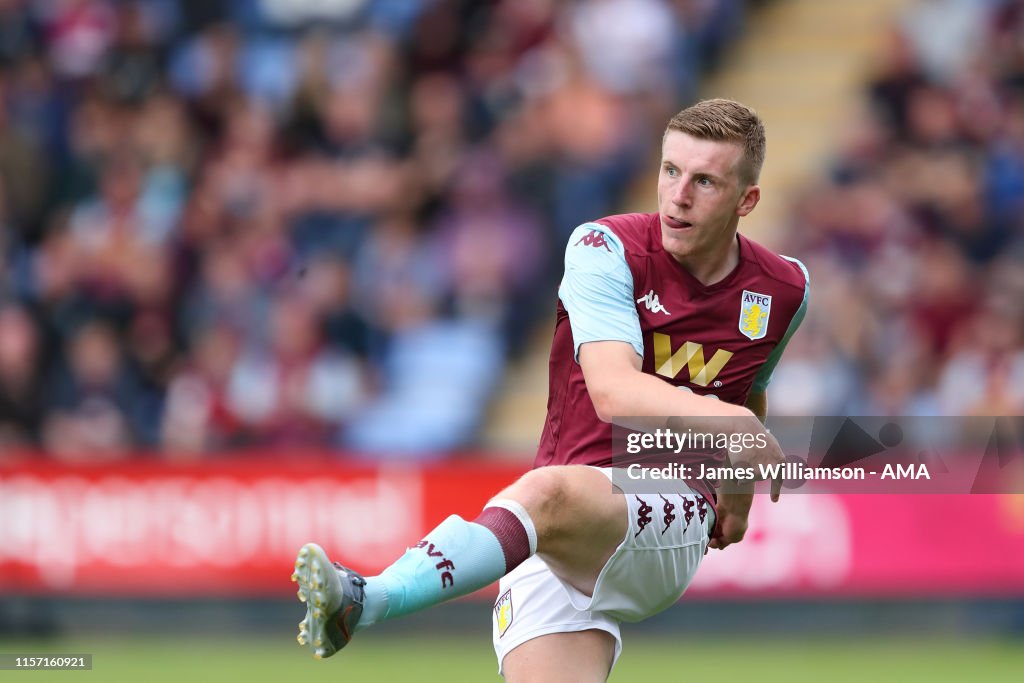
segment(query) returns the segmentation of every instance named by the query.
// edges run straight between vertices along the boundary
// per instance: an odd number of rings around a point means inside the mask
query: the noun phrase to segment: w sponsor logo
[[[574,246],[580,246],[578,245],[597,247],[604,247],[607,251],[612,252],[606,241],[604,233],[598,230],[591,230],[590,232],[575,243]]]
[[[653,338],[654,361],[657,374],[674,379],[685,367],[688,371],[689,382],[706,388],[718,375],[734,353],[721,349],[715,351],[710,361],[706,360],[702,344],[687,341],[673,353],[671,338],[667,335],[655,332]]]

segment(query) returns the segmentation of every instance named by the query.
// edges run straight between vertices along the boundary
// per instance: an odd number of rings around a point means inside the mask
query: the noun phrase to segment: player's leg
[[[378,576],[365,579],[342,567],[343,582],[328,580],[323,573],[301,571],[302,551],[296,563],[295,579],[300,583],[300,595],[312,598],[304,623],[308,632],[324,633],[329,637],[319,645],[310,641],[317,656],[329,656],[346,644],[354,631],[375,623],[407,614],[481,589],[513,570],[538,550],[561,577],[587,593],[605,562],[624,536],[627,525],[624,497],[615,495],[605,475],[591,467],[561,466],[532,470],[493,499],[475,520],[469,522],[453,514]],[[327,561],[318,548],[310,545],[302,549],[322,566]],[[349,616],[334,628],[329,627],[341,612]]]
[[[656,494],[635,494],[615,497],[625,500],[629,530],[600,572],[596,589],[584,592],[555,576],[539,553],[502,580],[495,608],[493,640],[501,671],[509,683],[540,681],[578,681],[586,683],[605,681],[621,648],[618,620],[637,621],[672,605],[690,583],[701,562],[716,520],[709,503],[680,482],[677,490]],[[610,470],[601,473],[610,479]]]
[[[492,624],[492,640],[501,674],[511,683],[529,683],[535,681],[580,681],[584,683],[597,683],[606,679],[621,648],[619,623],[604,612],[576,609],[573,601],[585,601],[589,598],[557,578],[539,556],[534,556],[501,580],[498,598],[495,603]]]
[[[624,496],[615,494],[606,475],[594,468],[579,466],[557,466],[532,470],[492,499],[477,518],[469,522],[455,515],[448,518],[379,576],[367,578],[365,610],[357,630],[382,620],[402,616],[485,587],[513,570],[536,551],[547,563],[554,573],[585,593],[589,593],[602,567],[623,539],[628,525]]]
[[[594,629],[576,632],[547,634],[524,642],[506,655],[503,662],[503,672],[507,683],[604,683],[610,674],[616,647],[616,639],[606,631]]]
[[[516,500],[529,512],[537,530],[537,552],[555,574],[582,592],[589,595],[602,568],[622,541],[628,527],[627,504],[624,496],[614,492],[607,476],[597,469],[589,467],[565,466],[533,470],[502,492],[498,497]]]

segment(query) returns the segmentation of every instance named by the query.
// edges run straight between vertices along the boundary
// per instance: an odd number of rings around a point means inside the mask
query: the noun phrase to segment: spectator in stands
[[[287,292],[278,295],[271,304],[268,326],[269,338],[260,343],[252,339],[235,360],[227,380],[226,399],[228,410],[239,419],[242,436],[248,445],[295,446],[314,446],[329,443],[335,433],[366,400],[367,382],[364,370],[357,357],[328,346],[323,341],[323,325],[312,305],[298,293]]]
[[[223,321],[217,321],[207,326],[198,327],[188,346],[189,353],[185,362],[176,368],[168,383],[167,396],[160,429],[160,441],[164,450],[174,458],[199,457],[206,451],[230,450],[244,444],[242,420],[228,404],[228,382],[239,357],[240,335]]]
[[[22,447],[39,447],[42,422],[45,416],[44,385],[42,378],[45,347],[40,329],[30,313],[21,305],[11,302],[0,302],[0,453]]]
[[[154,444],[159,410],[159,398],[146,393],[128,363],[115,328],[107,322],[92,320],[82,324],[65,342],[63,361],[54,371],[46,389],[51,408],[43,427],[43,442],[47,449],[56,456],[71,460],[88,460],[123,457],[132,453],[133,447],[144,448]]]

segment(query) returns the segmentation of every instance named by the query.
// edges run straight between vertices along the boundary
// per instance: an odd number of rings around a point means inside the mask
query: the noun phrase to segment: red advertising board
[[[254,457],[190,465],[148,462],[107,466],[71,467],[51,463],[0,466],[0,594],[54,594],[150,596],[220,595],[285,596],[293,589],[288,579],[297,547],[310,540],[320,542],[333,557],[370,575],[380,570],[450,513],[472,518],[492,494],[515,479],[524,469],[475,461],[434,466],[407,465],[371,466],[319,458],[289,459]],[[747,539],[726,551],[709,553],[688,595],[718,597],[1024,595],[1024,495],[849,495],[800,493],[786,496],[777,505],[758,495]]]

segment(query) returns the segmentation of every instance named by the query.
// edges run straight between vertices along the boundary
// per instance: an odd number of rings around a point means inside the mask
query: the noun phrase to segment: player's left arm
[[[709,548],[722,549],[743,539],[748,527],[748,518],[754,495],[754,483],[743,481],[730,482],[730,491],[719,491],[717,495],[718,533],[709,543]],[[750,410],[763,422],[767,414],[767,394],[763,391],[750,393],[745,405]]]
[[[761,391],[752,391],[748,397],[745,406],[755,414],[763,423],[767,416],[767,392],[763,390]]]
[[[719,491],[716,508],[718,513],[718,535],[709,543],[709,547],[720,549],[742,540],[748,527],[748,518],[753,499],[754,484],[750,482],[730,482],[730,491]],[[776,366],[790,339],[802,322],[806,314],[809,292],[809,274],[802,263],[794,259],[786,259],[796,264],[803,273],[805,280],[804,298],[794,315],[785,334],[759,371],[745,404],[763,423],[766,419],[768,410],[767,387]]]

